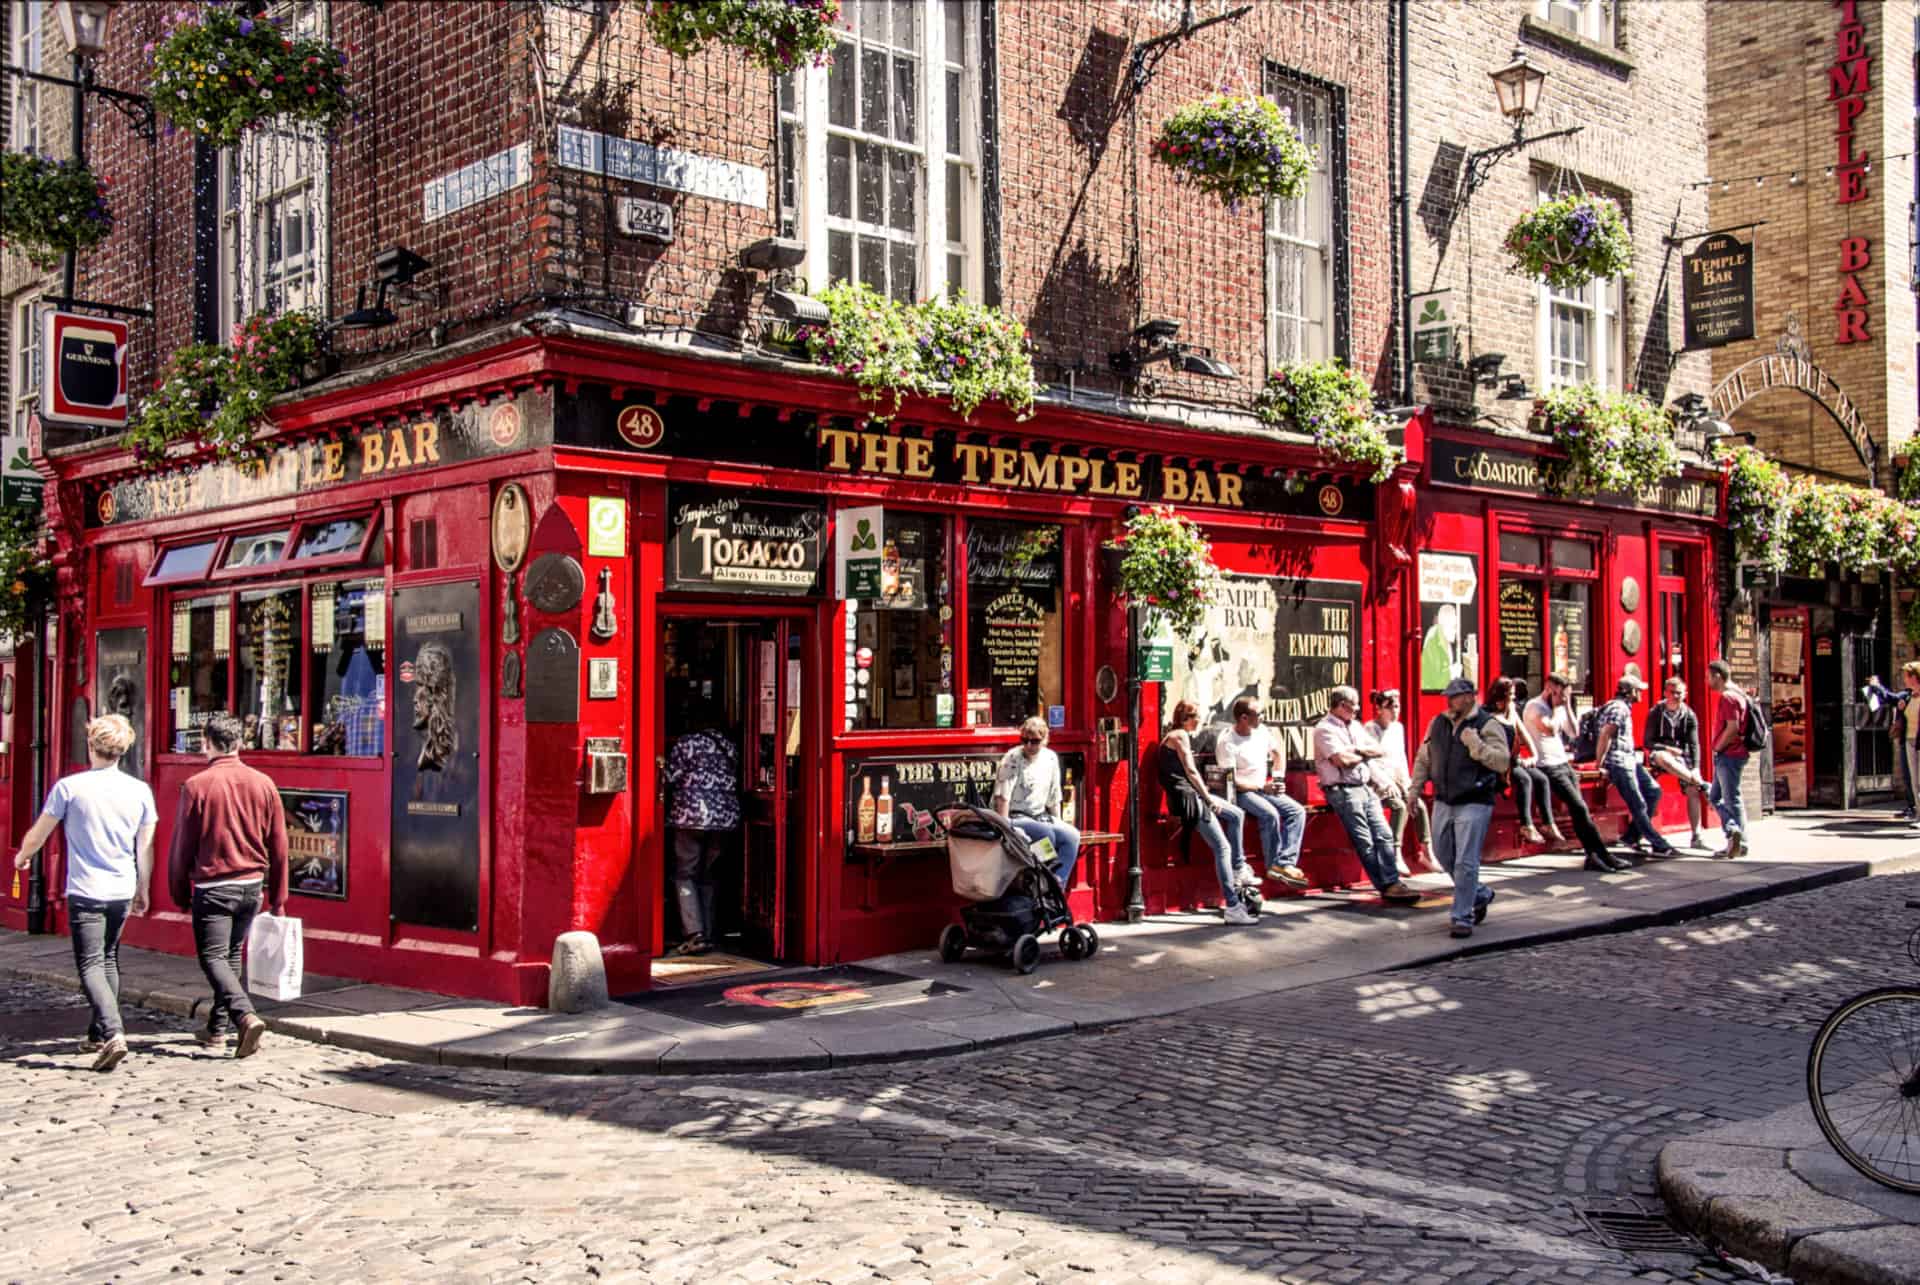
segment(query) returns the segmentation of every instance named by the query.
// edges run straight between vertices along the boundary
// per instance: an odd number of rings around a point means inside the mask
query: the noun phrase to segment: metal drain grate
[[[1635,1211],[1582,1209],[1579,1216],[1606,1245],[1630,1254],[1672,1254],[1701,1255],[1705,1249],[1698,1241],[1674,1228],[1663,1215]]]

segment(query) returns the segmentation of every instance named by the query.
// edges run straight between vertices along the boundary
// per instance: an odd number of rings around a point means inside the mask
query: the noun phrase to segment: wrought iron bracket
[[[103,98],[126,118],[133,129],[148,143],[155,142],[155,113],[152,100],[146,96],[97,84],[89,73],[82,79],[59,77],[4,63],[0,68],[6,74],[77,90]]]
[[[1180,24],[1177,28],[1146,40],[1133,48],[1129,66],[1129,82],[1133,93],[1137,94],[1145,90],[1156,72],[1160,61],[1180,43],[1201,31],[1221,23],[1237,20],[1252,10],[1252,5],[1245,5],[1203,20],[1196,20],[1194,0],[1184,0]]]
[[[1583,126],[1574,126],[1529,137],[1524,136],[1524,123],[1516,125],[1513,138],[1504,143],[1468,154],[1463,188],[1463,199],[1469,199],[1490,177],[1492,172],[1502,160],[1535,144],[1558,138],[1571,136],[1582,132]]]

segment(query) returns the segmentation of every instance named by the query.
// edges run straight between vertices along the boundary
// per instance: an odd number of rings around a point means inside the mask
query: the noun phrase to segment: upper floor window
[[[1598,278],[1576,288],[1562,289],[1540,282],[1536,284],[1537,302],[1536,330],[1537,368],[1546,389],[1589,382],[1601,388],[1620,389],[1624,379],[1623,283],[1619,278]],[[1553,196],[1544,178],[1538,192],[1542,202]]]
[[[978,12],[971,0],[846,0],[841,9],[841,37],[829,67],[803,69],[782,78],[779,87],[780,149],[779,196],[781,231],[808,244],[805,278],[816,285],[855,279],[903,302],[963,291],[978,297],[982,283],[981,163]]]
[[[220,167],[220,333],[223,337],[254,311],[278,315],[293,310],[327,310],[326,273],[329,237],[327,145],[318,128],[281,119],[251,133],[241,143],[222,152]],[[269,12],[287,19],[290,36],[325,36],[326,8],[314,0],[282,1]]]
[[[8,366],[8,414],[7,433],[9,448],[25,446],[28,422],[37,404],[43,369],[41,354],[41,298],[37,295],[26,295],[13,302],[10,316]]]
[[[1541,20],[1591,41],[1611,45],[1615,40],[1615,16],[1616,0],[1536,0],[1536,13]]]
[[[9,61],[13,66],[32,72],[43,72],[42,24],[45,13],[43,0],[10,0],[8,8]],[[9,145],[16,150],[38,152],[43,144],[40,126],[40,85],[27,77],[11,77],[11,125]]]
[[[1273,200],[1267,213],[1266,234],[1269,332],[1268,345],[1272,365],[1325,359],[1336,354],[1335,303],[1338,297],[1336,270],[1336,141],[1338,104],[1331,90],[1268,67],[1267,92],[1316,157],[1307,193],[1296,200]]]

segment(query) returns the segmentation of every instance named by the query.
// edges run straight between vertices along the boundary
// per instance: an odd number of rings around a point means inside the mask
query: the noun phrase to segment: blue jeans
[[[120,980],[117,953],[130,904],[129,900],[104,901],[80,897],[68,897],[68,915],[72,949],[79,978],[92,1012],[87,1037],[103,1043],[125,1033],[118,1006]]]
[[[1063,822],[1029,817],[1010,817],[1013,826],[1032,840],[1050,839],[1057,853],[1052,868],[1065,891],[1072,892],[1080,845],[1080,831]]]
[[[1435,859],[1453,880],[1454,894],[1450,918],[1455,926],[1472,927],[1476,909],[1492,900],[1493,892],[1479,881],[1482,850],[1493,810],[1490,803],[1451,804],[1435,801],[1432,817],[1432,848]]]
[[[1214,856],[1224,907],[1236,906],[1240,900],[1234,873],[1244,865],[1243,838],[1245,815],[1239,808],[1211,795],[1211,802],[1221,805],[1217,816],[1211,809],[1205,810],[1192,831],[1204,841]]]
[[[1655,852],[1663,853],[1671,851],[1671,846],[1657,831],[1651,818],[1663,795],[1663,791],[1641,764],[1627,765],[1609,763],[1606,769],[1612,784],[1628,807],[1631,818],[1622,840],[1630,842],[1637,838],[1643,838]]]
[[[1394,839],[1378,798],[1367,785],[1331,785],[1323,787],[1326,798],[1345,828],[1364,871],[1377,890],[1384,890],[1399,880]]]
[[[1266,871],[1270,876],[1282,867],[1296,865],[1303,841],[1306,822],[1306,811],[1303,805],[1284,794],[1269,794],[1264,791],[1240,789],[1234,795],[1235,804],[1256,823],[1260,836]]]
[[[1746,826],[1746,810],[1741,788],[1742,775],[1749,757],[1745,755],[1736,757],[1716,753],[1713,758],[1713,777],[1708,800],[1720,815],[1723,829],[1728,837],[1743,833]]]

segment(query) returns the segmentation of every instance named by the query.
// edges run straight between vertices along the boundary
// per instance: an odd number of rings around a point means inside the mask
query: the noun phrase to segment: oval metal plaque
[[[491,519],[492,552],[497,566],[502,572],[511,573],[519,569],[525,558],[531,535],[531,513],[529,497],[519,483],[508,483],[498,492],[493,503]]]
[[[1629,619],[1623,623],[1621,641],[1622,649],[1630,656],[1637,655],[1642,645],[1642,632],[1641,627],[1637,621]]]
[[[1641,599],[1641,588],[1633,577],[1629,576],[1623,579],[1620,589],[1620,604],[1623,609],[1630,612],[1638,610]]]
[[[536,609],[549,614],[569,611],[578,606],[583,596],[585,587],[584,573],[579,562],[568,554],[548,553],[535,559],[528,571],[525,580],[525,596]]]

